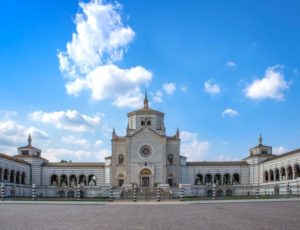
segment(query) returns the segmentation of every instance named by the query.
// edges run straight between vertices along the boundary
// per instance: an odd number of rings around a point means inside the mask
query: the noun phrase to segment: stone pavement
[[[228,202],[218,203],[214,201],[208,204],[202,203],[196,203],[190,204],[189,202],[175,203],[157,203],[160,205],[146,205],[155,203],[151,202],[139,202],[134,205],[125,202],[105,203],[108,205],[66,205],[59,203],[59,205],[52,204],[38,203],[16,204],[4,202],[0,202],[0,230],[25,230],[29,229],[48,230],[68,230],[66,229],[79,230],[87,229],[108,230],[135,230],[180,230],[186,229],[217,230],[221,229],[240,230],[261,230],[265,229],[280,230],[290,230],[299,229],[300,209],[300,200],[287,200],[289,201],[271,202],[260,202],[230,203]]]

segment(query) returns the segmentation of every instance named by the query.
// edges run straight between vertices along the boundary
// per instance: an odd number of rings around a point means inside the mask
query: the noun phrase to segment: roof
[[[273,157],[269,159],[274,159],[272,158],[277,156],[272,154],[268,154],[262,153],[264,154],[254,154],[247,157],[242,160],[244,160],[254,157]]]
[[[45,161],[49,161],[48,160],[39,156],[26,154],[17,154],[19,155],[15,155],[14,157],[19,158],[35,158],[40,159]]]
[[[63,163],[56,162],[54,163],[46,163],[45,162],[44,167],[61,167],[68,168],[72,167],[70,168],[77,167],[83,168],[92,167],[104,167],[105,165],[105,163],[99,162],[100,163],[86,162]]]
[[[161,111],[154,110],[150,108],[143,108],[136,110],[128,113],[127,115],[128,117],[134,115],[139,115],[150,114],[154,114],[162,116],[164,116],[164,113],[160,112]]]
[[[30,145],[25,146],[19,147],[16,149],[20,150],[18,149],[32,149],[36,150],[41,151],[41,150]]]
[[[265,162],[278,159],[279,158],[280,158],[292,155],[299,153],[300,153],[300,148],[298,149],[296,149],[280,155],[272,155],[275,157],[268,159],[267,159],[264,161],[262,162]]]
[[[212,162],[202,161],[200,162],[187,162],[187,165],[190,166],[248,166],[248,163],[245,161],[218,161]]]
[[[29,165],[31,164],[21,159],[16,158],[15,156],[11,156],[1,153],[0,152],[0,157],[13,161],[24,164]]]

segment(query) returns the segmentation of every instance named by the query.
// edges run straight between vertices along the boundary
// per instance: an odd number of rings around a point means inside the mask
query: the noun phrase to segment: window
[[[121,164],[119,165],[124,164],[124,156],[125,155],[121,154],[119,155],[118,156],[118,164]]]
[[[141,156],[145,157],[149,157],[151,154],[151,147],[148,145],[144,145],[140,148],[140,152],[139,150]]]
[[[27,150],[22,150],[22,154],[25,155],[29,155],[29,151]]]
[[[173,154],[168,154],[167,160],[168,162],[168,164],[172,165],[173,163],[173,158],[174,160]]]

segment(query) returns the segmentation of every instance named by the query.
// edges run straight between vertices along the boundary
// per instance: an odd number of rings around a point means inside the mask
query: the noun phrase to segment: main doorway
[[[150,178],[152,174],[150,169],[144,168],[146,169],[142,169],[140,173],[140,187],[150,187],[151,185],[151,178]]]

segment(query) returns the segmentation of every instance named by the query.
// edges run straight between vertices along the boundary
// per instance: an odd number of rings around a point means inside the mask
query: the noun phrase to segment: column
[[[279,181],[282,181],[282,171],[280,167],[279,172]]]
[[[292,168],[292,175],[293,179],[296,179],[296,168],[295,164]]]

